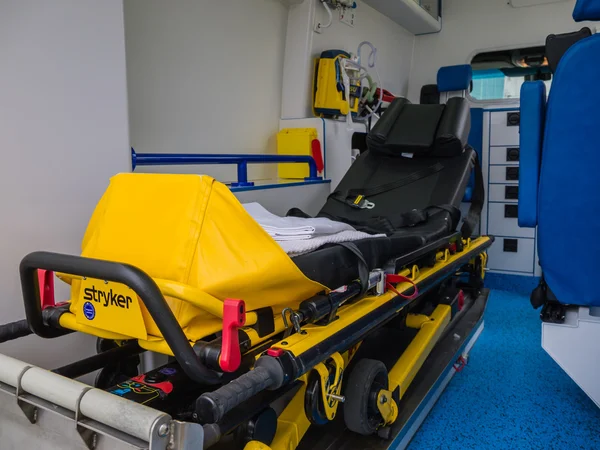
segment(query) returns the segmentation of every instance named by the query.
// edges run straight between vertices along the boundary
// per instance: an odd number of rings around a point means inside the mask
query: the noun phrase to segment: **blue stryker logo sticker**
[[[94,305],[93,304],[89,302],[85,302],[83,306],[83,311],[84,315],[88,320],[92,320],[94,319],[96,314]]]

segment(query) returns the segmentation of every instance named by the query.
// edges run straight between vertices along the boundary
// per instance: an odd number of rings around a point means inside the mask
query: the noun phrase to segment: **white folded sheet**
[[[330,220],[326,218],[312,218],[280,217],[271,213],[258,203],[249,203],[243,205],[247,212],[273,237],[288,237],[288,240],[298,239],[301,240],[308,239],[316,235],[329,235],[338,233],[344,231],[356,231],[353,227],[347,224]]]
[[[351,225],[324,218],[308,218],[280,217],[273,214],[257,203],[243,204],[246,210],[284,250],[289,256],[298,256],[315,250],[327,244],[349,242],[371,238],[385,237],[385,234],[373,235],[355,230]]]
[[[281,241],[276,239],[276,241],[286,252],[290,256],[298,256],[316,250],[325,245],[338,243],[349,242],[371,238],[385,237],[385,234],[377,235],[372,235],[362,232],[354,230],[355,231],[344,231],[330,235],[324,235],[305,240]]]

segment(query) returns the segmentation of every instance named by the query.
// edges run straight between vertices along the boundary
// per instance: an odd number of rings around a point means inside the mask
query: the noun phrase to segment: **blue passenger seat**
[[[600,244],[600,35],[593,35],[585,27],[581,32],[549,37],[547,53],[552,60],[549,65],[556,68],[549,96],[546,102],[546,87],[542,81],[524,83],[521,92],[521,161],[519,199],[519,225],[523,227],[538,227],[538,252],[543,275],[541,283],[532,296],[532,303],[535,308],[551,302],[571,305],[600,306],[600,291],[598,287]],[[575,21],[600,20],[600,0],[578,0],[573,14]],[[563,47],[557,55],[555,49]]]

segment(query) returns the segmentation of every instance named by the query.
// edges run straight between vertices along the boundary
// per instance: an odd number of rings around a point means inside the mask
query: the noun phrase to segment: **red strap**
[[[173,391],[174,387],[172,382],[167,380],[162,382],[152,383],[146,381],[146,374],[143,374],[132,378],[131,381],[154,387],[159,389],[168,395]],[[134,390],[137,388],[133,388]]]
[[[396,275],[388,274],[386,277],[386,286],[388,290],[390,290],[403,298],[410,300],[416,298],[419,294],[419,292],[415,282],[408,278],[400,275]],[[413,287],[414,290],[412,294],[408,296],[401,293],[392,285],[405,282],[410,283]]]
[[[454,365],[454,368],[457,373],[460,373],[464,369],[467,364],[467,360],[463,357],[465,356],[460,356],[457,361]]]
[[[38,269],[38,280],[40,293],[41,305],[43,309],[56,306],[55,302],[54,291],[54,272],[40,269]]]
[[[461,312],[464,307],[465,301],[465,296],[463,291],[461,290],[460,289],[458,296],[458,308]]]
[[[321,148],[321,144],[319,140],[318,139],[314,139],[311,144],[312,156],[315,161],[317,169],[318,172],[322,172],[324,169],[324,165],[322,153]]]
[[[386,90],[383,90],[383,101],[387,102],[391,102],[396,98],[393,94]],[[379,99],[381,94],[381,89],[377,88],[376,94]]]
[[[225,372],[233,372],[237,370],[241,363],[241,354],[238,331],[237,330],[245,324],[246,318],[245,304],[243,300],[225,299],[223,309],[223,320],[222,345],[219,363],[221,368]]]

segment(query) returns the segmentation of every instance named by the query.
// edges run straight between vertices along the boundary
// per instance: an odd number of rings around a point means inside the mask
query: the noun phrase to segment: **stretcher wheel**
[[[383,419],[377,407],[377,398],[380,391],[388,388],[388,373],[384,364],[380,361],[369,359],[362,359],[356,364],[349,377],[346,387],[344,409],[344,417],[347,428],[356,433],[367,436],[375,433],[382,424]]]
[[[94,385],[96,388],[103,389],[107,389],[116,385],[117,384],[134,377],[139,374],[138,367],[141,361],[139,355],[128,357],[127,359],[110,364],[105,367],[97,374]],[[96,343],[96,347],[97,353],[101,353],[117,347],[118,345],[115,341],[99,338]]]
[[[234,431],[234,435],[235,441],[239,444],[240,448],[244,448],[250,441],[257,441],[267,445],[271,444],[276,434],[277,428],[277,421],[278,419],[276,411],[270,407],[264,410],[259,414],[254,417],[243,424]]]

